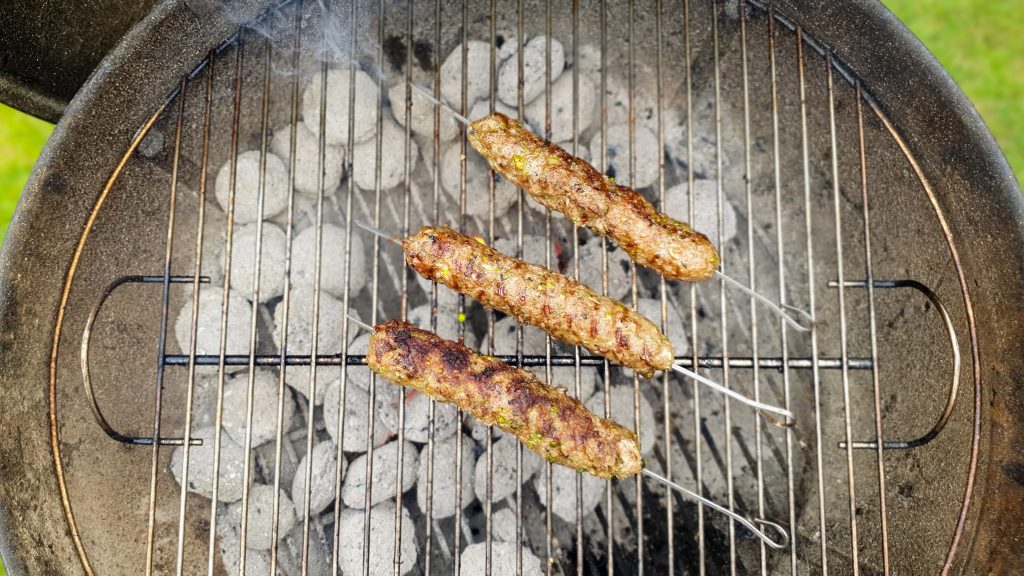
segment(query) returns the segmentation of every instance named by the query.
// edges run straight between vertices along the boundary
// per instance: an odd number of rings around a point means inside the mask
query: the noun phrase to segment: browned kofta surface
[[[578,345],[649,377],[657,371],[670,369],[675,359],[671,343],[654,323],[620,302],[600,295],[577,281],[542,266],[530,264],[503,254],[477,240],[446,227],[425,227],[415,235],[401,241],[408,264],[421,275],[476,299],[484,305],[514,316],[521,322],[537,326],[556,338],[573,345]]]
[[[403,321],[393,320],[376,325],[370,338],[367,363],[374,372],[397,384],[423,392],[439,401],[452,403],[488,425],[495,425],[517,437],[523,444],[549,461],[604,478],[625,478],[639,473],[643,465],[638,438],[633,432],[611,420],[595,416],[578,400],[540,381],[530,372],[512,367],[497,358],[481,355],[456,342],[450,341]]]
[[[494,113],[470,124],[468,135],[469,142],[489,163],[494,170],[529,193],[535,200],[552,210],[562,213],[572,221],[612,240],[628,253],[634,262],[653,269],[666,278],[690,281],[701,281],[709,278],[720,262],[716,249],[706,236],[656,210],[642,195],[630,188],[616,184],[585,161],[571,155],[561,148],[532,133],[520,123],[500,113]]]

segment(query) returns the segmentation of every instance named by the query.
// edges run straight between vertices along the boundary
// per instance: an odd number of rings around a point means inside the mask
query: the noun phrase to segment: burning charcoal
[[[411,390],[400,389],[398,394],[378,394],[379,417],[389,431],[397,434],[399,429],[398,401],[404,398],[405,406],[404,436],[406,440],[421,443],[427,442],[430,432],[429,408],[430,396]],[[454,405],[446,403],[435,403],[433,437],[437,440],[450,438],[456,430],[458,422],[458,412]]]
[[[394,568],[395,542],[395,505],[393,501],[386,501],[370,508],[369,574],[391,574]],[[363,567],[363,555],[364,509],[345,509],[338,520],[339,541],[343,543],[338,553],[338,564],[343,574],[361,574]],[[401,540],[399,572],[403,576],[415,568],[419,551],[416,538],[415,528],[408,511],[403,507],[401,514]],[[466,572],[466,574],[474,574],[483,572]]]
[[[411,120],[411,129],[415,133],[432,139],[434,134],[435,114],[436,105],[424,95],[414,89],[409,88],[412,97]],[[405,127],[407,87],[405,83],[399,83],[388,89],[388,96],[394,118],[400,126]],[[458,122],[443,109],[440,113],[440,121],[438,125],[440,141],[448,141],[455,137],[459,129]]]
[[[594,236],[585,242],[579,249],[580,273],[580,282],[594,290],[599,294],[603,294],[602,238]],[[622,300],[631,291],[630,257],[610,241],[607,243],[608,253],[608,296],[613,299]],[[566,269],[566,274],[573,275],[573,264],[571,260]]]
[[[229,510],[218,515],[216,527],[222,560],[225,573],[233,576],[239,574],[240,560],[240,510],[233,513]],[[264,576],[270,573],[270,553],[264,550],[252,550],[246,549],[246,565],[244,575],[249,576]]]
[[[316,367],[316,392],[315,405],[322,405],[325,397],[331,385],[340,380],[342,370],[341,366],[321,365]],[[310,366],[287,366],[285,373],[285,383],[308,400],[310,384]],[[358,327],[350,323],[349,330],[349,343],[355,340],[359,331]],[[360,316],[355,310],[350,310],[349,315],[359,320]],[[308,302],[300,305],[312,306]]]
[[[272,223],[262,223],[262,241],[259,254],[256,253],[258,223],[239,225],[234,232],[230,281],[231,288],[246,299],[253,300],[253,284],[257,258],[260,266],[259,301],[264,302],[277,297],[283,293],[285,274],[286,237],[283,231]]]
[[[274,505],[274,490],[272,486],[263,484],[253,484],[249,490],[248,509],[248,519],[246,531],[246,547],[251,550],[258,551],[269,550],[272,544],[272,529]],[[293,504],[283,490],[278,492],[279,500],[278,527],[279,538],[288,532],[296,524],[296,516]],[[233,525],[240,526],[240,522],[243,502],[239,501],[229,506],[225,516]]]
[[[351,110],[354,114],[354,143],[363,142],[372,136],[376,124],[379,95],[377,83],[363,71],[355,71],[355,104],[350,103],[350,69],[344,68],[327,71],[327,93],[325,131],[325,143],[332,146],[348,146],[349,116]],[[303,93],[302,107],[304,124],[314,134],[319,134],[320,116],[321,74],[317,73],[312,75],[312,81]]]
[[[635,172],[630,175],[630,140],[629,125],[625,123],[609,125],[606,132],[606,145],[607,175],[615,178],[616,182],[637,189],[646,187],[655,183],[658,177],[658,163],[660,156],[660,149],[655,135],[651,130],[638,124],[634,134],[633,149],[635,157]],[[601,136],[598,132],[591,141],[590,148],[591,158],[600,160],[601,150]]]
[[[610,394],[610,410],[611,418],[628,429],[635,430],[634,407],[634,390],[632,385],[616,385],[611,387]],[[654,447],[659,423],[655,420],[652,406],[642,393],[640,399],[640,423],[641,429],[639,433],[642,454],[649,454]],[[603,418],[605,407],[603,389],[598,391],[585,402],[588,409]]]
[[[371,506],[389,499],[394,499],[397,476],[397,469],[396,465],[399,443],[394,441],[374,450],[373,459]],[[366,463],[367,455],[363,454],[352,461],[348,468],[342,488],[342,499],[345,505],[354,508],[363,508],[365,503],[364,498],[366,487]],[[418,461],[418,451],[413,444],[405,441],[402,468],[402,492],[408,491],[415,484]]]
[[[487,97],[489,90],[490,62],[490,44],[479,41],[469,41],[466,46],[467,56],[467,96],[466,109],[470,110],[476,101]],[[463,47],[460,43],[451,52],[442,65],[440,70],[442,95],[444,100],[451,104],[455,110],[462,110],[462,55]]]
[[[494,353],[505,355],[516,355],[517,341],[517,320],[509,315],[494,324]],[[523,325],[523,354],[530,355],[544,355],[546,350],[546,333],[534,326]],[[553,342],[553,348],[557,347],[557,343]]]
[[[491,558],[492,576],[513,576],[517,574],[517,552],[516,545],[512,542],[492,542]],[[486,552],[486,542],[469,545],[461,554],[461,569],[464,574],[485,574]],[[522,576],[541,576],[543,573],[540,559],[532,553],[529,549],[524,547],[522,551]]]
[[[200,428],[213,425],[215,420],[219,375],[217,366],[196,366],[192,395],[192,429]]]
[[[366,277],[365,253],[363,240],[357,229],[353,231],[351,239],[351,256],[348,264],[351,274],[346,278],[345,248],[346,244],[346,233],[344,228],[327,223],[322,226],[320,265],[320,286],[322,291],[339,299],[343,298],[347,281],[350,295],[356,295],[365,285]],[[292,264],[291,279],[293,287],[302,286],[312,288],[314,284],[314,279],[316,264],[316,228],[310,227],[297,235],[294,239],[292,247]]]
[[[716,181],[700,179],[693,182],[696,192],[694,203],[694,218],[689,220],[689,201],[688,184],[684,182],[666,189],[664,211],[671,217],[688,223],[699,232],[704,233],[715,245],[719,244],[718,211],[718,190]],[[723,198],[723,216],[722,245],[737,237],[737,216],[735,208],[727,198]]]
[[[252,403],[253,408],[251,446],[255,447],[275,439],[277,430],[279,397],[278,392],[279,383],[278,370],[271,368],[256,367],[253,378]],[[222,424],[226,432],[241,446],[245,446],[249,379],[248,372],[244,371],[236,374],[224,387]],[[283,414],[281,425],[284,434],[290,430],[295,409],[291,394],[286,388],[283,392]]]
[[[524,103],[529,103],[544,91],[547,71],[546,59],[547,53],[547,37],[538,36],[529,40],[522,49],[523,64],[522,95]],[[516,106],[518,102],[518,84],[519,78],[518,57],[508,59],[502,64],[498,78],[498,94],[500,99],[510,106]],[[550,64],[552,81],[556,80],[563,71],[565,64],[565,56],[562,44],[557,39],[551,39]]]
[[[309,487],[310,501],[310,516],[316,515],[327,508],[330,503],[334,501],[336,484],[337,446],[333,441],[327,440],[314,445],[312,452],[312,479]],[[309,456],[304,454],[300,462],[291,486],[291,494],[295,512],[301,517],[304,512],[306,488],[305,484],[306,470],[309,460]],[[346,470],[346,463],[343,459],[341,468],[343,478]]]
[[[198,311],[195,339],[196,353],[201,355],[220,354],[221,324],[221,316],[223,301],[223,287],[204,285],[199,288]],[[228,299],[228,308],[226,350],[226,354],[245,354],[249,352],[252,304],[234,291],[230,291]],[[175,321],[175,334],[180,348],[184,353],[188,353],[191,336],[192,308],[190,294]]]
[[[515,493],[517,476],[516,471],[516,452],[519,442],[517,438],[509,434],[505,434],[492,444],[492,487],[491,498],[492,502],[497,502]],[[475,472],[475,480],[474,489],[477,496],[482,502],[486,497],[486,483],[487,477],[486,454],[481,454],[478,460]],[[540,468],[544,461],[539,455],[524,447],[523,452],[523,461],[522,480],[524,485],[534,473]]]
[[[557,142],[572,139],[573,135],[574,102],[573,75],[567,72],[553,82],[551,88],[551,136],[549,140]],[[579,75],[575,112],[577,120],[577,134],[582,133],[587,130],[593,118],[596,95],[596,90],[591,80],[583,75]],[[538,97],[526,107],[526,119],[530,126],[543,137],[547,106],[545,97]]]
[[[347,382],[345,394],[345,412],[343,446],[344,452],[361,453],[366,451],[367,443],[368,422],[366,417],[368,400],[368,392],[359,387]],[[323,413],[325,427],[332,440],[337,441],[337,436],[340,402],[340,380],[335,380],[328,385],[325,395]],[[374,446],[378,447],[386,443],[390,435],[390,431],[382,422],[378,410],[374,427]]]
[[[299,123],[296,127],[295,158],[294,164],[295,168],[294,180],[297,191],[313,195],[318,193],[320,170],[320,148],[318,135],[310,130],[305,123]],[[331,146],[325,145],[323,161],[324,179],[323,186],[326,194],[339,186],[344,173],[345,159],[345,149],[339,145]],[[276,131],[270,144],[272,151],[286,162],[287,167],[291,168],[291,124]]]
[[[287,353],[292,354],[312,354],[313,288],[304,286],[294,286],[290,293],[288,318]],[[321,291],[319,297],[318,347],[317,354],[329,354],[339,352],[342,346],[342,325],[345,315],[341,302],[325,292]],[[272,335],[277,346],[281,347],[281,336],[280,329],[284,321],[284,307],[280,302],[274,310],[274,326]]]
[[[189,452],[188,491],[210,498],[213,494],[213,477],[216,431],[215,427],[205,427],[193,431],[191,437],[203,440],[202,446],[192,446]],[[243,449],[226,434],[221,434],[221,448],[217,501],[229,503],[239,500],[242,495],[243,470],[245,457]],[[181,485],[184,452],[184,448],[179,446],[173,452],[170,468],[177,482]]]
[[[405,141],[406,131],[389,117],[385,117],[383,121],[381,147],[380,170],[377,166],[377,143],[375,138],[371,138],[355,146],[352,155],[352,168],[354,181],[362,190],[375,190],[378,172],[381,188],[387,190],[395,187],[404,181],[406,169]],[[419,155],[418,147],[415,140],[409,141],[411,162],[409,169],[415,169],[415,162]]]
[[[713,101],[709,98],[694,103],[694,112],[690,121],[693,126],[692,153],[692,166],[696,177],[714,180],[718,173],[718,152],[713,128],[714,124],[714,110]],[[671,159],[679,163],[681,167],[680,173],[686,179],[687,167],[690,162],[689,149],[690,143],[687,133],[687,119],[685,115],[669,109],[664,120],[665,132],[665,151]],[[730,148],[723,146],[721,160],[723,174],[727,174],[732,163]],[[729,138],[723,135],[723,143],[730,142]],[[737,141],[742,142],[742,135]]]
[[[241,152],[237,158],[235,184],[234,221],[238,224],[256,222],[259,212],[260,150]],[[265,157],[263,218],[268,219],[283,211],[287,205],[288,193],[288,173],[284,162],[275,154],[268,152]],[[221,208],[227,213],[230,190],[230,182],[231,164],[229,160],[219,169],[215,182],[215,196]]]
[[[456,464],[457,454],[455,436],[442,441],[434,443],[434,458],[431,509],[433,519],[441,519],[454,515],[456,502]],[[462,486],[461,503],[463,510],[475,500],[474,485],[474,467],[473,440],[463,435],[462,448]],[[425,448],[421,455],[418,470],[416,495],[419,508],[426,513],[428,458],[428,453]]]
[[[582,477],[582,509],[584,517],[595,509],[605,493],[606,482],[590,474],[580,473],[564,466],[552,465],[552,488],[551,507],[553,513],[573,526],[576,522],[576,506],[577,502],[576,481],[577,474]],[[534,477],[533,484],[542,505],[547,505],[547,487],[545,470],[541,469]]]
[[[475,152],[468,152],[466,159],[466,214],[479,218],[488,218],[490,214],[490,183],[491,173],[487,162]],[[444,189],[457,206],[460,200],[461,172],[461,146],[452,144],[442,151],[441,178]],[[506,214],[516,201],[517,191],[512,183],[495,174],[494,209],[494,218],[500,218]]]

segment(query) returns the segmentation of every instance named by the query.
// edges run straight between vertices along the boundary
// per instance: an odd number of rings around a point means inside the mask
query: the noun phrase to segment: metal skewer
[[[716,391],[726,395],[757,410],[768,422],[780,427],[791,427],[794,422],[794,417],[791,411],[765,403],[757,401],[724,386],[695,372],[674,363],[671,369],[687,377],[692,378]],[[369,232],[391,242],[401,245],[401,239],[392,236],[384,231],[363,222],[355,221],[356,225]],[[781,418],[781,420],[771,416],[767,413],[774,414]]]
[[[701,502],[705,505],[725,515],[744,526],[767,545],[775,549],[782,549],[787,546],[789,537],[787,530],[781,525],[775,522],[764,519],[751,519],[736,513],[697,493],[687,489],[657,473],[647,468],[643,468],[640,473],[679,492],[687,497]],[[348,319],[368,331],[372,332],[374,328],[348,313]],[[778,540],[774,539],[759,526],[770,528],[776,532]],[[699,376],[694,374],[695,378],[718,389],[718,385]],[[364,228],[376,231],[376,229],[360,224]],[[786,412],[778,409],[771,410],[778,413]],[[735,394],[734,392],[722,389],[725,393]],[[767,405],[764,409],[772,408]]]
[[[803,332],[810,331],[814,323],[813,315],[806,311],[783,303],[776,304],[763,295],[752,290],[738,281],[726,275],[719,270],[715,270],[714,275],[724,282],[753,297],[766,306],[774,314],[779,316],[790,326],[796,330]],[[472,121],[454,110],[425,89],[410,82],[409,86],[418,92],[434,104],[447,112],[460,122],[468,126]],[[789,312],[795,313],[808,323],[808,325],[802,324],[787,313]]]

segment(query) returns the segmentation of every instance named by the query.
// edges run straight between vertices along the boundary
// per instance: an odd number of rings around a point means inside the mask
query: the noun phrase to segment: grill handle
[[[948,422],[955,407],[958,394],[961,362],[959,343],[950,314],[935,292],[923,284],[915,280],[894,280],[890,281],[873,281],[873,288],[910,288],[916,290],[926,297],[940,314],[949,337],[953,359],[952,380],[945,408],[931,429],[920,437],[907,441],[896,440],[883,441],[882,446],[884,450],[916,448],[929,443],[940,434]],[[877,450],[878,440],[871,441],[854,441],[850,444],[852,448]],[[846,281],[843,285],[848,288],[868,288],[867,281]],[[844,450],[847,445],[846,441],[840,441],[837,446]],[[838,287],[838,282],[830,281],[828,287]]]
[[[83,330],[80,355],[84,389],[93,415],[100,428],[113,440],[130,445],[151,445],[155,443],[164,446],[182,446],[185,438],[159,438],[134,436],[123,434],[114,429],[105,418],[95,395],[89,364],[89,353],[94,324],[107,298],[118,288],[126,284],[135,284],[194,283],[194,276],[134,275],[120,277],[108,285],[100,299],[90,312]],[[189,444],[193,446],[202,446],[202,439],[189,439]],[[209,283],[209,277],[200,276],[199,283]],[[157,370],[164,370],[164,362],[160,362]]]

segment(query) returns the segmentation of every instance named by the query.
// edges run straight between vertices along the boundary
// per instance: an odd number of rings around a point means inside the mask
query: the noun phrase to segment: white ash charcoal
[[[700,179],[693,182],[696,192],[694,200],[694,219],[689,221],[689,201],[688,184],[684,182],[666,189],[664,212],[673,218],[689,223],[693,228],[707,236],[716,245],[720,244],[718,220],[718,192],[717,181]],[[722,214],[723,222],[721,245],[730,241],[737,235],[737,216],[735,208],[723,192]]]
[[[199,288],[197,320],[195,338],[196,353],[200,355],[216,355],[220,353],[221,328],[221,316],[223,304],[223,287],[203,285]],[[227,335],[225,353],[230,354],[245,354],[249,352],[252,304],[232,289],[228,296]],[[191,339],[192,313],[192,300],[191,295],[186,300],[175,321],[175,335],[182,353],[188,353]]]
[[[278,393],[279,381],[278,371],[272,368],[256,367],[253,375],[252,402],[253,415],[252,420],[251,446],[255,447],[276,439],[277,430],[279,397]],[[249,379],[247,370],[236,374],[224,387],[222,424],[226,432],[241,446],[245,446]],[[283,389],[283,413],[281,425],[285,437],[290,430],[295,410],[294,401],[289,390]]]
[[[486,446],[486,433],[488,427],[474,418],[470,420],[471,429],[470,434],[474,441],[478,443],[481,446]],[[492,426],[492,440],[497,440],[507,434],[503,430],[496,426]]]
[[[514,317],[507,316],[494,324],[494,352],[501,355],[516,355],[518,323]],[[523,345],[522,352],[526,355],[541,355],[545,353],[547,337],[545,332],[533,326],[523,324]],[[553,347],[557,345],[554,341]]]
[[[217,366],[196,366],[192,392],[192,429],[213,425],[215,417],[219,379]],[[183,385],[187,386],[187,379],[183,381]]]
[[[612,242],[608,240],[608,297],[622,301],[631,290],[631,260],[627,254]],[[602,238],[595,236],[586,241],[579,249],[580,273],[580,282],[594,290],[599,294],[603,294]],[[569,275],[573,275],[573,265],[571,261],[566,270]]]
[[[580,77],[600,75],[601,69],[601,50],[599,46],[587,43],[577,47],[577,61],[573,63],[579,70]]]
[[[517,548],[514,542],[491,542],[491,575],[496,576],[515,576],[517,572],[517,565],[518,561]],[[461,554],[461,569],[463,574],[484,574],[486,565],[486,542],[469,545]],[[522,551],[522,576],[542,576],[541,560],[528,549],[524,547]]]
[[[405,406],[404,435],[405,439],[413,442],[426,443],[430,435],[430,420],[429,415],[430,397],[417,391],[403,388],[398,389],[399,394],[379,394],[382,388],[378,387],[379,417],[389,431],[397,434],[399,430],[399,402],[404,400]],[[436,440],[449,438],[454,434],[458,423],[458,412],[454,405],[448,403],[436,402],[435,407],[433,436]]]
[[[610,409],[611,419],[631,430],[635,431],[634,408],[634,389],[632,385],[617,385],[610,388]],[[654,447],[659,423],[655,421],[653,407],[641,392],[640,399],[640,428],[639,432],[642,454],[649,454]],[[588,409],[599,416],[603,417],[605,408],[603,390],[599,390],[585,403]],[[650,385],[641,381],[641,386]]]
[[[230,287],[248,300],[254,300],[253,284],[257,258],[259,259],[260,275],[259,288],[259,300],[263,302],[278,297],[283,293],[285,278],[286,237],[283,231],[274,224],[263,222],[262,227],[262,241],[259,254],[256,254],[257,234],[260,223],[248,223],[235,228],[232,249],[232,261],[230,273]]]
[[[306,366],[296,365],[287,367],[285,371],[285,382],[287,386],[297,392],[308,401],[309,397],[308,391],[310,387],[310,368]],[[314,405],[322,405],[329,386],[340,378],[341,370],[340,366],[317,366],[315,377],[316,385]]]
[[[447,339],[457,341],[459,337],[460,324],[465,324],[461,322],[455,307],[445,307],[438,305],[436,327],[435,334]],[[407,321],[425,330],[431,330],[431,304],[424,304],[409,310],[407,314]],[[464,342],[467,347],[475,349],[479,343],[475,334],[471,330],[467,323],[464,332]],[[443,289],[449,290],[442,286],[438,286],[439,295]]]
[[[369,391],[369,385],[371,372],[368,366],[363,365],[361,366],[346,366],[347,380],[347,385],[354,385],[365,391]],[[370,334],[364,333],[359,335],[347,346],[347,352],[349,356],[367,355]]]
[[[289,293],[287,350],[287,354],[312,354],[313,309],[314,292],[311,287],[295,286]],[[317,354],[328,354],[340,352],[342,345],[342,332],[345,313],[341,302],[322,290],[319,295]],[[284,304],[279,302],[274,311],[274,328],[272,333],[276,346],[281,347],[281,328],[284,322]]]
[[[467,116],[472,122],[483,118],[487,116],[491,113],[489,99],[486,98],[475,103]],[[495,101],[495,111],[514,119],[518,118],[518,114],[517,109],[507,105],[500,101]]]
[[[497,48],[496,59],[499,64],[516,54],[521,45],[517,37],[513,31],[498,31],[496,35],[496,41]]]
[[[576,368],[572,366],[551,366],[551,379],[547,380],[545,366],[529,367],[530,371],[543,381],[547,381],[552,387],[564,388],[570,396],[587,399],[599,388],[603,389],[602,369],[592,366],[583,366],[579,367],[580,381],[580,392],[577,397],[575,390],[576,382]]]
[[[497,502],[515,493],[517,476],[516,467],[516,454],[517,448],[520,444],[518,439],[510,434],[504,434],[492,444],[492,487],[491,498],[492,502]],[[524,485],[541,467],[544,461],[540,456],[524,446],[523,455],[522,481]],[[486,453],[482,453],[478,459],[475,471],[474,491],[482,502],[486,499],[486,482],[487,478]]]
[[[405,141],[405,129],[401,127],[389,117],[385,117],[382,126],[380,168],[377,163],[377,143],[374,137],[354,146],[352,156],[352,168],[354,181],[362,190],[375,190],[378,171],[380,175],[380,185],[383,190],[394,188],[404,181],[406,168]],[[415,161],[419,155],[418,147],[414,139],[409,140],[409,153],[412,160],[409,169],[415,169]]]
[[[490,62],[490,44],[480,41],[471,40],[466,43],[467,59],[467,69],[466,82],[467,92],[466,109],[469,110],[476,101],[487,97],[489,90]],[[462,106],[462,99],[463,63],[462,59],[463,45],[459,43],[445,60],[440,69],[441,91],[444,100],[452,105],[455,110],[460,110]]]
[[[327,94],[325,128],[325,141],[330,146],[348,146],[349,133],[350,111],[354,113],[354,123],[353,142],[358,143],[371,137],[376,126],[379,97],[379,89],[377,84],[366,72],[355,71],[355,103],[350,102],[351,77],[348,67],[341,69],[335,69],[327,71]],[[312,134],[319,134],[320,116],[321,74],[315,73],[309,86],[305,89],[302,100],[303,122]]]
[[[522,261],[542,266],[547,266],[546,257],[548,250],[547,238],[543,236],[524,234],[522,245]],[[509,256],[516,256],[518,239],[513,235],[498,238],[494,241],[492,247],[502,253]],[[551,268],[557,268],[558,258],[555,252],[556,242],[553,241],[551,247]]]
[[[229,508],[218,515],[216,527],[223,566],[225,573],[233,576],[239,574],[240,562],[240,509]],[[244,575],[249,576],[265,576],[270,573],[270,552],[263,550],[252,550],[246,549],[246,565]]]
[[[300,520],[281,540],[278,547],[279,574],[286,576],[300,576],[303,572],[303,524]],[[329,574],[331,570],[331,556],[327,542],[332,538],[332,534],[326,534],[313,523],[311,523],[306,554],[305,569],[305,574],[318,575]],[[262,576],[266,576],[270,572],[264,572]],[[227,576],[235,576],[229,572]]]
[[[454,515],[456,507],[456,470],[457,454],[455,437],[453,436],[445,440],[434,442],[431,514],[434,519],[442,519]],[[474,467],[473,440],[463,435],[462,448],[462,464],[461,475],[462,479],[461,506],[463,510],[475,500],[474,485]],[[418,505],[425,515],[427,499],[428,452],[426,448],[421,452],[418,470],[416,496]]]
[[[391,574],[394,569],[395,541],[395,505],[393,501],[384,501],[369,510],[370,533],[369,542],[369,575]],[[341,513],[337,523],[339,532],[338,541],[344,543],[340,548],[338,555],[338,564],[343,574],[361,574],[363,569],[363,543],[365,511],[361,509],[346,509]],[[407,509],[403,507],[401,513],[401,538],[399,574],[406,575],[415,568],[419,552],[414,525]]]
[[[260,150],[241,152],[237,157],[235,183],[234,219],[237,224],[255,222],[259,217]],[[265,159],[264,182],[263,219],[268,219],[282,212],[288,204],[288,176],[287,169],[281,158],[268,151]],[[215,196],[221,208],[227,213],[230,194],[230,180],[231,164],[229,159],[219,170],[215,182]]]
[[[311,480],[309,488],[309,514],[313,516],[326,509],[330,503],[334,501],[336,481],[337,457],[337,446],[333,441],[327,440],[313,446],[312,453],[312,467]],[[303,454],[291,486],[291,501],[294,505],[294,512],[301,518],[304,513],[306,489],[306,469],[309,464],[310,455]],[[344,478],[347,464],[346,460],[342,459],[341,472]]]
[[[310,130],[304,123],[299,123],[296,127],[294,187],[297,191],[313,195],[318,193],[320,170],[320,147],[318,135]],[[345,164],[345,149],[339,145],[329,146],[325,144],[323,169],[324,179],[323,187],[326,194],[340,186]],[[282,128],[275,132],[271,144],[272,151],[285,161],[286,165],[291,169],[291,125]]]
[[[368,424],[367,420],[368,392],[347,382],[345,393],[345,408],[343,438],[343,451],[351,453],[361,453],[366,451],[367,444]],[[325,394],[323,413],[325,428],[334,442],[338,441],[337,437],[341,399],[340,394],[341,384],[339,379],[330,383]],[[379,410],[375,410],[374,435],[374,448],[386,444],[391,432],[381,420]]]
[[[263,484],[254,484],[250,487],[248,501],[248,515],[245,546],[250,550],[261,551],[269,550],[273,543],[272,533],[274,505],[274,486]],[[279,490],[278,534],[280,539],[296,524],[296,516],[294,506],[292,502],[283,490]],[[225,515],[234,522],[237,517],[239,526],[242,513],[242,501],[230,505]]]
[[[320,287],[321,291],[342,300],[347,280],[349,284],[349,295],[355,295],[364,287],[366,279],[366,256],[363,239],[359,230],[354,228],[351,238],[351,254],[348,266],[351,271],[350,278],[346,279],[346,264],[345,257],[346,235],[345,228],[333,224],[325,223],[322,228],[320,263]],[[293,287],[314,288],[316,262],[316,227],[310,227],[300,233],[294,238],[292,246],[292,267],[290,279]]]
[[[673,347],[675,356],[686,356],[690,350],[690,340],[687,330],[688,322],[683,317],[677,307],[670,302],[668,303],[667,330],[662,330],[668,337]],[[662,321],[661,300],[656,298],[640,298],[637,302],[637,311],[651,321],[661,329]]]
[[[189,451],[188,491],[211,499],[213,494],[213,477],[216,427],[205,427],[192,431],[191,438],[203,440],[202,446],[192,446]],[[225,433],[221,433],[221,445],[218,492],[217,497],[218,501],[228,503],[236,501],[242,497],[243,473],[245,458],[243,448],[235,442]],[[181,484],[183,469],[184,447],[179,446],[173,451],[170,468],[179,485]]]
[[[576,478],[578,474],[582,479],[582,510],[584,517],[595,509],[605,493],[606,481],[587,473],[580,473],[564,466],[552,465],[552,485],[551,508],[553,513],[570,524],[575,526],[576,520],[577,493]],[[542,470],[533,478],[533,483],[541,504],[547,506],[547,492],[546,473]]]
[[[657,91],[655,84],[656,75],[652,69],[640,69],[634,76],[633,100],[631,104],[629,84],[625,76],[608,75],[605,79],[604,104],[607,110],[606,121],[608,127],[618,124],[628,125],[632,110],[635,114],[637,126],[646,128],[653,133],[657,131],[659,105],[655,96]],[[602,110],[600,101],[601,93],[599,83],[595,86],[598,102],[594,108],[593,126],[600,127]],[[663,125],[668,126],[665,113],[662,113]],[[595,161],[600,158],[595,156]]]
[[[408,88],[412,98],[412,104],[410,116],[411,129],[415,134],[433,138],[435,127],[435,110],[437,106],[423,94],[412,88]],[[405,83],[397,83],[388,90],[388,96],[395,121],[401,126],[405,128],[407,87]],[[438,128],[439,137],[440,141],[448,141],[455,137],[459,129],[457,121],[446,111],[440,109]],[[427,89],[432,93],[433,89]]]
[[[528,41],[522,48],[523,72],[523,100],[526,104],[532,101],[544,91],[547,74],[547,37],[537,36]],[[519,56],[505,60],[501,67],[498,78],[498,95],[501,100],[511,106],[517,105],[519,72],[518,64]],[[556,80],[563,71],[565,64],[564,48],[558,40],[552,38],[550,42],[551,81]]]
[[[714,115],[713,104],[709,101],[695,106],[695,110],[692,121],[694,132],[692,147],[692,156],[689,155],[687,131],[687,120],[685,115],[674,110],[668,110],[664,121],[665,129],[665,150],[669,157],[679,163],[684,179],[687,173],[687,167],[692,163],[694,174],[699,178],[716,179],[718,172],[718,152],[716,142],[716,135],[713,129],[714,123]],[[728,174],[732,162],[729,148],[723,147],[721,159],[723,174]],[[742,142],[742,134],[738,140]],[[727,141],[724,135],[722,141]]]
[[[516,540],[516,520],[514,512],[509,508],[502,508],[492,512],[492,537],[494,542],[509,542],[514,543]]]
[[[459,300],[459,293],[441,284],[437,284],[438,326],[442,323],[441,316],[444,311],[457,311]],[[415,277],[429,302],[432,296],[432,282],[417,274]],[[466,297],[467,307],[472,300]]]
[[[577,134],[581,134],[589,128],[594,115],[596,92],[593,82],[584,75],[578,75],[578,91],[574,103],[573,74],[566,73],[553,82],[551,88],[551,136],[549,140],[556,142],[573,139],[573,119],[575,114],[577,121]],[[544,129],[547,112],[546,98],[538,97],[525,109],[527,122],[540,135],[544,136]]]
[[[373,455],[372,490],[370,506],[389,499],[394,499],[397,480],[397,460],[399,442],[393,441],[374,450]],[[342,500],[346,506],[353,508],[363,508],[365,503],[367,454],[362,454],[350,463],[342,488]],[[415,484],[418,464],[418,451],[412,443],[405,441],[402,465],[402,492],[408,491]]]
[[[631,179],[630,168],[630,142],[629,125],[622,123],[609,126],[606,132],[606,143],[607,175],[613,175],[617,182],[635,189],[644,188],[655,183],[658,177],[660,150],[656,136],[650,129],[640,125],[636,126],[634,135],[633,146],[635,157],[635,168]],[[599,133],[592,139],[590,147],[591,158],[600,159],[601,149],[601,137]]]
[[[478,218],[488,218],[490,214],[490,183],[491,173],[488,163],[479,155],[470,149],[466,158],[466,214]],[[443,151],[441,169],[441,179],[444,188],[457,207],[460,201],[461,173],[461,147],[453,144]],[[500,218],[506,214],[516,201],[517,189],[512,183],[495,174],[494,207],[494,218]]]

